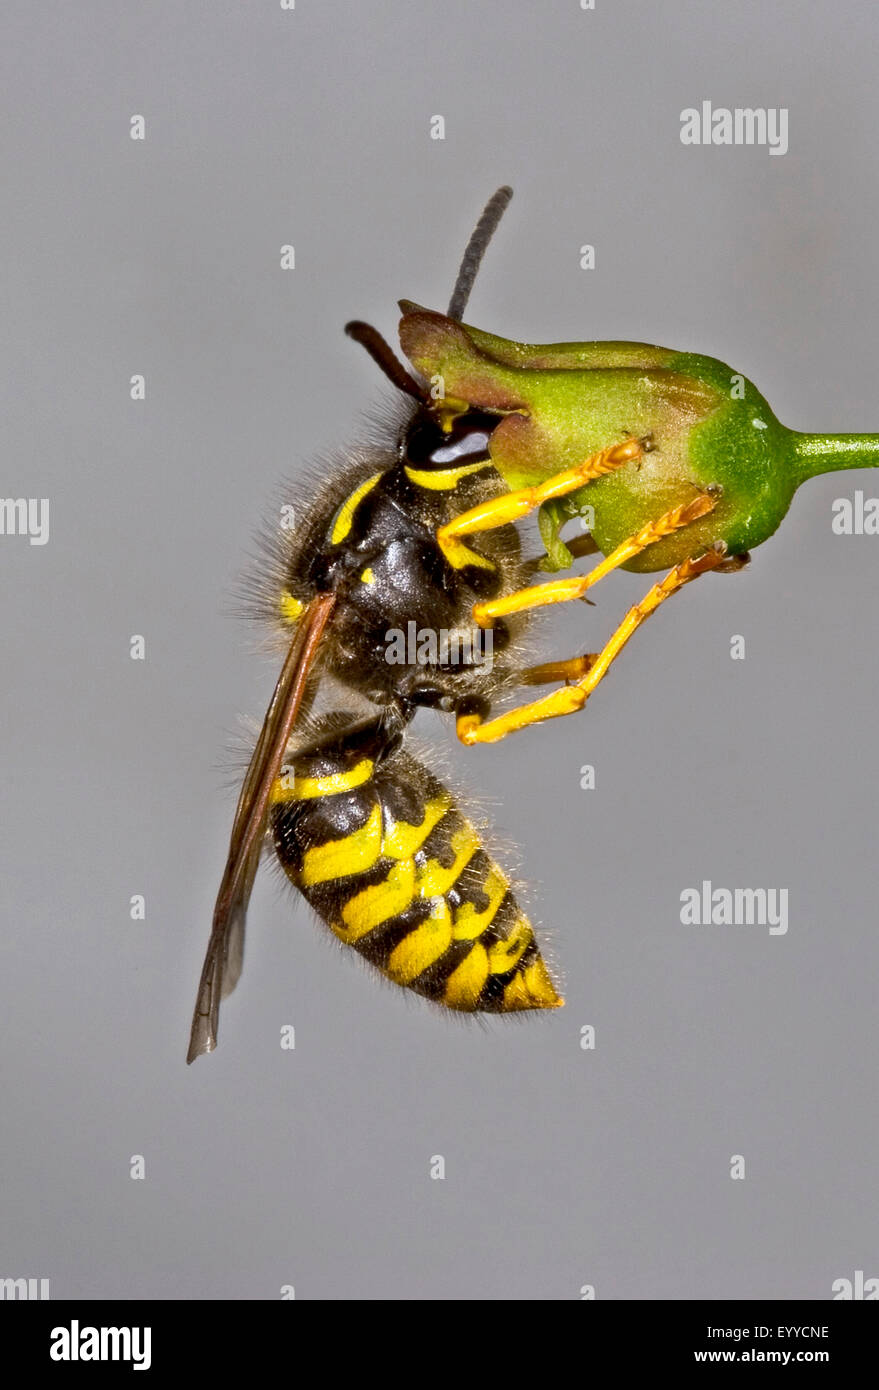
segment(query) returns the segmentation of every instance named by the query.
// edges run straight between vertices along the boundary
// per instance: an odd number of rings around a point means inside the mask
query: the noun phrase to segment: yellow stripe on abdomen
[[[450,975],[445,985],[444,1002],[451,1008],[462,1010],[473,1010],[489,975],[489,960],[487,950],[477,941],[463,960]]]
[[[434,828],[442,819],[451,807],[451,798],[444,794],[427,802],[423,821],[417,825],[402,821],[394,822],[386,834],[384,842],[384,853],[395,859],[410,858],[421,848]]]
[[[555,1008],[563,1006],[564,1000],[556,991],[542,958],[539,954],[524,970],[520,970],[507,985],[504,992],[503,1007],[504,1011],[513,1011],[534,1008]]]
[[[282,775],[272,784],[271,801],[275,804],[321,798],[354,790],[369,781],[373,774],[374,764],[370,759],[364,759],[349,771],[330,774],[320,777],[296,777],[291,774]]]
[[[525,918],[520,916],[506,939],[493,943],[488,950],[489,970],[491,974],[505,974],[515,967],[534,940],[532,928]]]
[[[496,915],[510,885],[496,867],[492,864],[481,890],[489,897],[488,907],[479,913],[473,903],[468,901],[457,908],[454,918],[453,934],[455,939],[460,940],[476,939],[488,928]]]
[[[417,869],[417,885],[419,895],[423,897],[441,897],[453,887],[466,865],[480,847],[479,839],[469,824],[465,823],[463,827],[451,837],[451,846],[454,856],[453,862],[449,868],[445,868],[435,859],[429,861]]]
[[[384,881],[367,887],[346,902],[341,911],[341,923],[330,923],[337,935],[347,942],[355,942],[377,927],[402,914],[411,904],[415,896],[415,867],[412,860],[406,860],[392,867]]]
[[[433,965],[444,955],[452,941],[451,912],[446,902],[441,899],[434,907],[430,916],[411,931],[392,951],[385,969],[389,977],[401,985],[410,985],[416,978]]]
[[[364,872],[372,868],[381,855],[382,841],[382,807],[378,803],[364,826],[344,837],[305,850],[300,876],[303,887],[311,887]]]

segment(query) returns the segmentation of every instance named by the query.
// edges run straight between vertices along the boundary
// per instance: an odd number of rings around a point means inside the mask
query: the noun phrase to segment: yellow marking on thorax
[[[379,925],[400,914],[411,904],[415,896],[415,867],[412,860],[405,860],[391,868],[386,879],[382,882],[365,888],[348,901],[342,909],[340,923],[331,923],[333,931],[343,940],[349,943],[355,942]]]
[[[466,824],[462,829],[451,837],[451,846],[455,856],[452,866],[446,869],[435,859],[418,868],[417,877],[418,894],[423,897],[444,896],[457,880],[466,865],[480,847],[480,842],[470,826]]]
[[[513,969],[535,938],[529,922],[524,918],[519,918],[505,941],[496,942],[488,948],[489,966],[491,974],[503,974]]]
[[[411,482],[424,489],[434,491],[453,491],[462,479],[493,465],[489,458],[478,462],[445,469],[423,470],[405,466],[404,472]]]
[[[382,820],[381,807],[377,802],[365,826],[344,837],[306,850],[299,876],[302,886],[309,887],[365,872],[373,866],[380,857]]]
[[[381,477],[382,473],[376,473],[355,489],[343,503],[337,515],[331,531],[331,543],[335,545],[341,543],[347,536],[351,529],[356,508],[362,500],[375,486]]]
[[[450,908],[443,899],[435,904],[430,917],[413,929],[392,951],[385,972],[400,985],[408,985],[440,958],[451,944],[452,932]]]
[[[442,431],[446,434],[451,433],[455,422],[458,417],[468,412],[471,404],[463,399],[452,396],[444,396],[441,401],[436,404],[435,408]]]
[[[383,847],[384,853],[390,857],[398,860],[410,858],[421,848],[431,832],[451,807],[451,799],[447,794],[427,802],[424,819],[418,826],[404,821],[395,822],[392,829],[386,834]]]
[[[282,590],[279,602],[279,611],[283,620],[290,623],[296,623],[304,610],[304,604],[293,596],[288,590]]]
[[[462,1009],[473,1009],[489,975],[489,963],[487,951],[480,943],[476,941],[468,954],[447,979],[444,994],[444,1002],[450,1007]]]
[[[330,774],[319,777],[296,777],[289,773],[281,775],[272,785],[271,800],[273,804],[282,804],[302,800],[319,798],[353,790],[367,782],[372,776],[374,765],[371,759],[364,759],[348,772]]]
[[[455,911],[453,937],[458,940],[472,940],[480,936],[492,922],[508,889],[508,884],[496,867],[492,866],[482,886],[483,891],[489,896],[489,904],[484,911],[478,913],[472,902],[465,902]]]
[[[375,581],[374,573],[371,567],[367,567],[362,572],[360,576],[361,582],[367,585],[372,585]]]

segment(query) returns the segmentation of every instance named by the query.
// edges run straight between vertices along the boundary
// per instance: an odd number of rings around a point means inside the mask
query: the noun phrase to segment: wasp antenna
[[[470,238],[462,260],[447,314],[449,318],[460,321],[465,310],[481,261],[502,216],[513,195],[513,190],[508,186],[502,186],[490,198]]]
[[[396,356],[388,343],[374,327],[362,321],[351,321],[344,326],[347,335],[362,345],[387,377],[398,389],[424,403],[427,398],[426,392],[410,374]]]

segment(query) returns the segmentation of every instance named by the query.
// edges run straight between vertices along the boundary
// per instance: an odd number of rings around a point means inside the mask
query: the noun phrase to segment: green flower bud
[[[719,497],[713,512],[651,546],[623,567],[636,571],[666,569],[722,540],[732,556],[752,550],[774,533],[789,508],[795,489],[806,479],[832,470],[879,466],[879,435],[812,435],[789,430],[778,421],[765,399],[748,380],[716,359],[642,344],[618,342],[523,344],[488,334],[403,300],[400,339],[405,354],[452,415],[467,407],[499,412],[504,417],[491,436],[492,461],[511,489],[535,485],[631,435],[647,442],[642,458],[541,509],[541,534],[548,552],[543,568],[560,569],[572,562],[558,532],[574,515],[588,516],[594,541],[605,555],[649,522],[711,488]]]

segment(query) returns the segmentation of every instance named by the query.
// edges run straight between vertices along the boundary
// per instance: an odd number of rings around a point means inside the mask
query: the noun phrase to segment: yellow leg
[[[496,619],[516,612],[580,598],[601,579],[651,545],[712,511],[718,499],[708,493],[702,493],[690,502],[671,510],[622,543],[587,574],[531,586],[500,598],[478,603],[473,608],[474,621],[481,627],[491,627]]]
[[[718,547],[695,559],[689,559],[674,567],[662,581],[653,586],[642,601],[631,609],[598,656],[590,661],[589,670],[573,684],[565,686],[542,699],[518,707],[485,723],[475,714],[461,714],[457,720],[457,735],[466,744],[497,742],[508,734],[544,720],[569,714],[582,708],[636,629],[667,599],[698,576],[723,565],[726,557],[725,548]]]
[[[541,664],[526,668],[521,673],[521,683],[532,685],[577,681],[590,670],[598,658],[598,654],[593,653],[569,659]]]
[[[458,569],[472,560],[472,553],[461,540],[461,536],[494,529],[520,520],[547,501],[567,494],[641,456],[644,446],[641,441],[633,438],[594,454],[577,467],[554,475],[543,484],[510,492],[463,512],[437,530],[437,540],[450,565]]]

